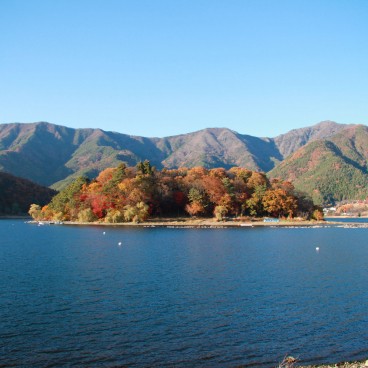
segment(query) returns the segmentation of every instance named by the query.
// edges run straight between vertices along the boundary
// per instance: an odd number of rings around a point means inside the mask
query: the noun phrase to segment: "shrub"
[[[31,217],[35,220],[40,220],[42,218],[42,214],[41,207],[39,205],[35,204],[31,204],[30,208],[28,212]]]
[[[128,205],[124,207],[124,212],[123,214],[125,221],[130,222],[132,221],[136,223],[144,221],[148,218],[149,214],[149,206],[143,202],[140,202],[135,205],[136,206]]]
[[[90,208],[86,208],[88,209],[81,210],[78,214],[78,221],[81,222],[92,222],[96,220],[97,220],[97,218],[93,212]]]
[[[105,222],[110,223],[115,223],[122,222],[124,221],[124,217],[122,213],[118,210],[114,209],[109,209],[105,217]]]
[[[224,206],[216,206],[214,212],[215,216],[217,221],[223,221],[228,211],[226,207]]]

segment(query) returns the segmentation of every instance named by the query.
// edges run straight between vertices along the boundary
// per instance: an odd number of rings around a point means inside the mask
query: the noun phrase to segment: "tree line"
[[[238,167],[234,167],[228,170],[222,168],[206,169],[202,167],[157,170],[149,161],[139,162],[136,167],[128,167],[122,163],[118,167],[105,169],[93,181],[84,176],[78,178],[55,196],[48,205],[41,208],[38,204],[32,204],[29,212],[35,220],[49,220],[91,222],[98,221],[111,223],[126,222],[141,222],[150,217],[161,217],[192,216],[215,217],[220,221],[228,217],[250,216],[255,217],[269,216],[281,218],[293,218],[297,216],[306,219],[320,219],[322,215],[321,209],[315,206],[310,198],[304,194],[296,191],[292,184],[277,179],[269,180],[265,174]]]

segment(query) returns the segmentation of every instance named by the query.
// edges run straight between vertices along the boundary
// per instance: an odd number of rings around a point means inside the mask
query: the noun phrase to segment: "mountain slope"
[[[272,177],[276,177],[293,182],[295,187],[312,195],[315,202],[320,203],[331,203],[345,199],[353,199],[366,198],[368,195],[368,175],[367,171],[368,149],[368,128],[365,126],[358,125],[346,127],[338,133],[326,139],[311,142],[300,149],[287,158],[268,174]]]
[[[56,192],[48,188],[40,186],[28,180],[19,178],[6,173],[0,172],[0,215],[10,215],[27,214],[29,208],[32,203],[37,203],[41,205],[46,205],[56,193]]]
[[[10,124],[0,125],[0,170],[29,179],[43,185],[49,186],[70,177],[83,175],[94,176],[100,171],[110,166],[116,166],[119,162],[123,161],[130,165],[134,165],[139,161],[150,157],[153,163],[160,165],[160,152],[148,138],[133,137],[117,133],[105,132],[99,129],[73,129],[42,122],[29,124]]]
[[[59,189],[78,176],[83,175],[94,177],[102,170],[108,167],[117,166],[120,161],[130,166],[147,159],[157,168],[164,168],[204,166],[208,168],[219,167],[243,166],[256,171],[268,171],[272,169],[288,155],[309,142],[322,138],[329,138],[349,127],[331,122],[323,122],[310,127],[294,130],[274,138],[260,138],[241,134],[225,128],[210,128],[188,134],[162,138],[151,138],[132,136],[114,132],[107,132],[100,129],[74,129],[42,122],[29,124],[0,124],[0,170],[29,179],[40,184],[54,187]]]
[[[137,162],[147,159],[158,168],[186,166],[191,167],[201,165],[209,168],[218,166],[229,167],[236,165],[245,166],[251,169],[265,171],[270,169],[274,166],[274,162],[283,159],[272,139],[260,138],[242,135],[225,128],[207,129],[188,134],[164,138],[150,138],[131,136],[113,132],[106,132],[100,129],[73,129],[46,123],[34,123],[32,124],[12,124],[0,125],[0,169],[7,172],[30,179],[43,185],[53,185],[59,187],[76,176],[85,175],[92,177],[107,167],[115,166],[122,161],[133,167]]]
[[[334,122],[330,121],[324,121],[320,123],[313,126],[304,128],[296,129],[292,130],[285,134],[280,135],[274,138],[275,144],[278,148],[281,155],[285,158],[306,144],[310,142],[315,140],[328,138],[332,136],[345,129],[349,125],[342,124],[338,124]]]
[[[157,142],[158,147],[167,147],[168,157],[162,161],[163,166],[170,168],[184,166],[188,167],[203,166],[208,168],[221,166],[226,168],[234,166],[243,166],[252,169],[265,171],[269,168],[273,167],[273,163],[272,159],[282,159],[272,140],[243,135],[237,133],[228,129],[222,128],[210,128],[204,130],[188,134],[165,138]]]
[[[73,129],[46,123],[35,123],[31,124],[8,124],[0,126],[0,170],[8,172],[14,175],[26,178],[43,185],[49,185],[70,175],[73,171],[65,165],[79,145],[91,134],[93,130],[76,131]]]

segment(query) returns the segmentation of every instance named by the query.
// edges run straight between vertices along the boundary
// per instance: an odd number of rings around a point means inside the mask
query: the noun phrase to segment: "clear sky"
[[[135,135],[159,137],[191,132],[208,127],[226,127],[244,134],[272,137],[296,128],[312,125],[323,120],[331,120],[341,123],[368,124],[368,0],[110,0],[0,0],[0,123],[45,121],[76,128],[92,127]]]

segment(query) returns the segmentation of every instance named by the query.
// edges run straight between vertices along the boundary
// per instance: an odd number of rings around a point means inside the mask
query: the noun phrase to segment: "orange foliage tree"
[[[139,163],[135,168],[129,168],[122,164],[115,168],[107,168],[100,173],[95,180],[91,181],[86,178],[79,178],[54,197],[48,206],[43,208],[33,207],[31,212],[36,216],[51,219],[94,221],[96,219],[107,222],[132,221],[141,221],[148,216],[156,215],[179,215],[188,214],[192,216],[215,216],[220,220],[229,215],[234,216],[242,215],[261,216],[266,215],[278,217],[292,217],[302,210],[304,214],[312,215],[315,209],[309,199],[297,194],[291,183],[274,180],[270,182],[264,173],[253,172],[244,168],[235,167],[228,170],[221,168],[208,170],[203,167],[157,170],[147,161]]]

